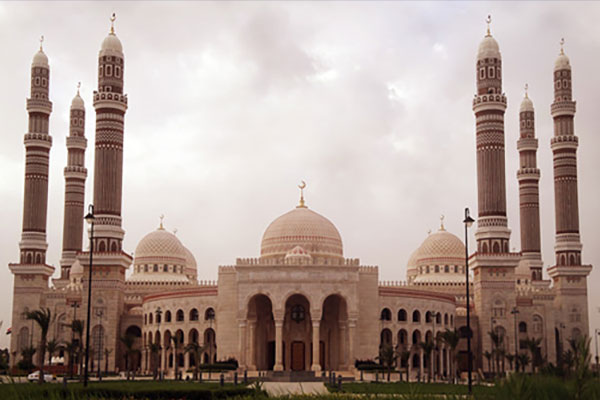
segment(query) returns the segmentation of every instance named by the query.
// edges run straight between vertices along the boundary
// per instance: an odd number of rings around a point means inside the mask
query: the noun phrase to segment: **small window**
[[[494,77],[495,79],[495,68],[492,66],[491,65],[488,69],[488,74],[489,78],[493,79]]]
[[[388,308],[384,308],[381,312],[380,316],[380,320],[385,321],[391,321],[391,312]]]
[[[485,79],[485,68],[481,68],[480,71],[480,79]]]
[[[435,265],[435,272],[438,273],[439,273],[439,266],[437,265]]]
[[[115,66],[115,76],[116,78],[120,78],[121,76],[121,68],[119,66]]]
[[[190,318],[189,316],[190,321],[198,321],[199,317],[199,315],[198,310],[194,308],[190,312]]]
[[[556,82],[556,87],[557,89],[561,89],[561,82],[562,81],[558,80]]]
[[[99,67],[99,71],[98,73],[100,78],[104,76],[104,70],[103,65],[100,65]]]
[[[501,77],[501,67],[497,67],[497,70],[496,75],[499,80]]]
[[[179,322],[183,322],[184,320],[184,313],[181,309],[177,311],[176,316],[176,321]]]
[[[155,264],[153,270],[154,272],[158,272],[158,266],[159,265]]]
[[[172,315],[170,311],[166,311],[165,316],[165,322],[171,322],[172,319]]]
[[[166,265],[163,265],[163,272],[168,272],[168,265],[164,264]]]
[[[406,310],[402,309],[401,308],[398,312],[398,321],[405,322],[407,319],[407,315]]]
[[[41,80],[42,84],[42,87],[47,87],[47,80],[46,78],[42,78]]]
[[[35,77],[35,81],[34,85],[36,86],[40,86],[40,77]]]
[[[107,66],[106,64],[106,76],[112,76],[112,65],[108,64]]]
[[[449,272],[449,267],[450,266],[446,265],[444,267],[444,272],[447,273]]]

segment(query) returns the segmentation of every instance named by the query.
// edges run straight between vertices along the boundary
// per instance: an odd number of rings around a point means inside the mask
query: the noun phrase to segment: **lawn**
[[[367,394],[445,394],[464,395],[468,394],[468,389],[467,385],[458,385],[443,383],[414,383],[398,382],[386,383],[382,382],[374,383],[364,383],[355,382],[351,383],[342,383],[342,393]],[[494,387],[477,385],[473,385],[473,394],[483,396],[494,394]],[[337,389],[332,387],[329,391],[338,392]]]

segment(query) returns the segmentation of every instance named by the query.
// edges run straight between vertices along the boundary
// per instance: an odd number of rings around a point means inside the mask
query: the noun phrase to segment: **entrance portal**
[[[305,370],[305,346],[304,342],[299,341],[295,341],[292,343],[291,356],[291,369],[294,371],[301,371]]]

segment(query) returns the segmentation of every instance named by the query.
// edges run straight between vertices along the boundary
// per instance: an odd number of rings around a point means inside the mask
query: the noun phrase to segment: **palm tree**
[[[442,340],[444,344],[450,348],[450,355],[449,353],[451,363],[450,364],[449,378],[452,382],[454,376],[456,376],[456,349],[459,343],[460,339],[460,335],[457,329],[452,330],[446,329],[442,336]]]
[[[39,359],[39,379],[38,381],[41,385],[44,381],[43,368],[47,343],[47,336],[50,325],[53,321],[53,317],[50,308],[42,308],[42,309],[30,311],[25,311],[25,317],[27,320],[31,320],[35,321],[38,325],[41,332],[40,351],[38,359]]]
[[[207,348],[207,346],[202,346],[195,342],[192,342],[185,346],[184,352],[193,354],[195,363],[193,380],[198,380],[200,362],[202,354]],[[158,352],[159,349],[156,343],[156,351],[153,348],[154,343],[150,345],[150,350],[152,354],[154,351]]]
[[[504,335],[500,332],[496,331],[491,331],[487,333],[489,335],[492,342],[493,347],[493,351],[491,352],[495,355],[496,363],[496,372],[499,372],[500,368],[499,360],[499,354],[498,350],[502,347],[504,339]]]
[[[501,348],[497,350],[497,354],[500,360],[501,364],[502,375],[505,371],[505,362],[506,350],[503,348]]]
[[[542,340],[541,338],[527,338],[525,341],[525,345],[530,352],[531,356],[531,372],[533,373],[535,372],[535,368],[538,364],[541,357],[540,351],[540,347]]]
[[[507,356],[505,356],[509,363],[510,369],[511,371],[513,368],[513,363],[515,360],[515,355],[511,353],[507,354],[505,355]]]
[[[521,366],[523,372],[525,372],[526,367],[529,363],[530,362],[530,358],[528,354],[526,353],[519,353],[517,356],[517,366]]]
[[[49,366],[52,366],[52,358],[53,356],[60,347],[60,343],[55,339],[53,339],[47,342],[47,349],[49,360]]]
[[[84,325],[82,320],[77,319],[72,321],[71,325],[71,329],[73,333],[74,339],[73,338],[74,346],[74,352],[73,354],[77,357],[79,366],[79,371],[82,371],[83,358],[82,356],[82,348],[83,340],[82,340],[84,329]],[[77,338],[74,337],[77,336]]]
[[[380,361],[382,365],[386,367],[387,371],[387,381],[390,381],[391,370],[395,367],[397,362],[398,356],[396,352],[392,346],[388,344],[385,344],[380,347],[379,354],[376,358]]]
[[[399,352],[400,366],[401,372],[402,370],[404,365],[408,365],[411,353],[407,350],[402,350]],[[409,381],[408,370],[408,368],[406,368],[407,379],[405,380]],[[400,379],[402,379],[402,371],[400,374]]]
[[[112,349],[106,348],[104,348],[105,364],[105,376],[107,375],[108,369],[108,365],[109,361],[108,360],[109,356],[112,351]]]
[[[74,362],[79,347],[78,343],[74,342],[66,342],[65,344],[65,348],[69,356],[69,361],[68,366],[70,373],[71,379],[73,376],[73,364],[74,366],[73,360]]]
[[[431,354],[435,346],[435,345],[432,340],[428,340],[420,343],[420,347],[423,349],[425,358],[428,362],[429,367],[428,368],[428,382],[432,381],[431,380],[431,374],[432,370],[431,361]]]
[[[127,380],[131,379],[130,378],[130,365],[129,361],[131,356],[137,354],[138,350],[134,348],[135,342],[135,336],[127,334],[120,338],[121,343],[125,346],[125,365],[127,373]]]
[[[157,380],[158,374],[158,355],[160,352],[160,345],[157,343],[150,343],[148,346],[151,356],[151,363],[153,371],[153,378]],[[200,356],[196,361],[197,366],[199,366],[200,360]]]
[[[491,365],[492,355],[493,357],[492,353],[486,350],[484,353],[484,357],[487,359],[488,363],[488,369],[491,373],[492,370]]]
[[[26,368],[20,368],[23,369],[29,369],[33,368],[33,356],[36,352],[37,350],[35,347],[31,346],[27,346],[21,350],[22,360],[26,366]]]
[[[170,342],[172,343],[173,349],[174,372],[174,376],[176,380],[178,376],[178,357],[179,342],[177,336],[178,335],[174,335],[170,336]]]

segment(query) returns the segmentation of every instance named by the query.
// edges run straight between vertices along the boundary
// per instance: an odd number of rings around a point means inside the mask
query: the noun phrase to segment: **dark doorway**
[[[269,370],[273,370],[275,363],[275,341],[269,341],[267,344],[267,369]]]
[[[293,341],[291,349],[291,369],[294,371],[301,371],[305,370],[305,346],[304,342],[298,341]]]

